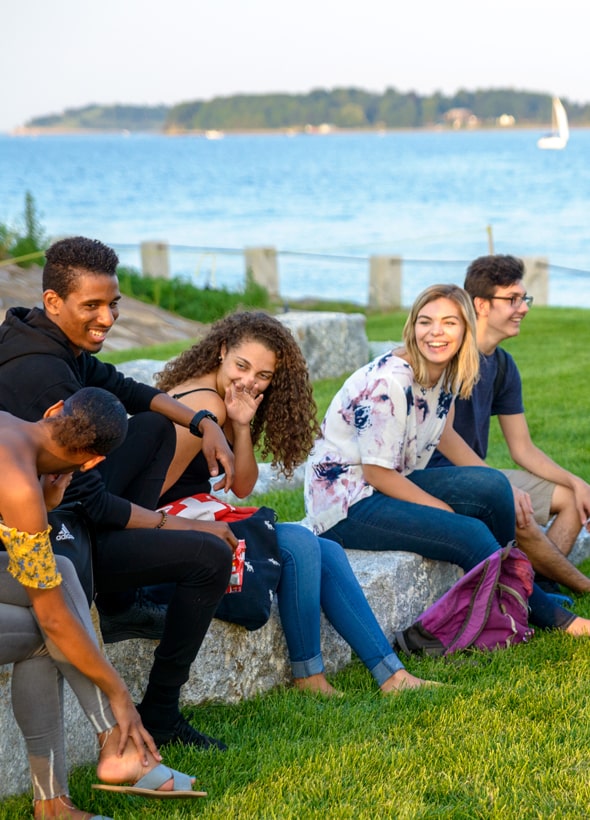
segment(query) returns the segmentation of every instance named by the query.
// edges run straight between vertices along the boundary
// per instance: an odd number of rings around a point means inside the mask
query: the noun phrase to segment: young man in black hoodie
[[[227,585],[236,538],[223,522],[198,522],[159,513],[155,509],[163,481],[175,447],[174,422],[203,438],[203,450],[213,476],[219,474],[219,464],[225,473],[215,487],[229,489],[233,480],[233,456],[212,414],[197,413],[153,387],[136,382],[95,357],[119,314],[120,293],[116,273],[118,259],[114,251],[96,240],[76,237],[55,242],[47,251],[43,277],[43,309],[11,308],[0,328],[0,408],[26,421],[38,421],[48,407],[89,385],[104,388],[118,397],[131,417],[126,441],[92,472],[76,474],[64,495],[64,503],[81,502],[98,533],[95,572],[101,624],[106,642],[133,636],[161,638],[140,710],[144,723],[159,744],[174,741],[205,747],[225,748],[222,743],[195,731],[179,713],[179,693]],[[135,589],[159,583],[174,583],[174,592],[166,612],[135,604]]]

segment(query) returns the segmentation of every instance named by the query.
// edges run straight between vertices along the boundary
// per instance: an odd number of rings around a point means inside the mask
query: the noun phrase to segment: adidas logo
[[[59,531],[55,537],[55,541],[75,540],[75,536],[70,532],[63,522]]]

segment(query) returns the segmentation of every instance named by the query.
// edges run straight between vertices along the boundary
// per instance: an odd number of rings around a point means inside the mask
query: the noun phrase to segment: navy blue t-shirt
[[[521,378],[516,364],[510,354],[506,353],[506,364],[505,377],[496,397],[494,397],[494,382],[498,368],[498,354],[497,349],[490,356],[480,355],[480,377],[469,400],[457,399],[455,403],[455,411],[454,428],[469,445],[483,460],[487,457],[490,421],[491,415],[512,415],[524,413]],[[437,449],[428,463],[427,468],[449,466],[450,463]]]

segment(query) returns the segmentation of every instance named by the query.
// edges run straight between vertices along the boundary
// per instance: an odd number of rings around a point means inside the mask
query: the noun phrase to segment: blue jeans
[[[277,592],[280,615],[286,639],[294,677],[300,678],[325,672],[320,645],[320,608],[324,611],[325,616],[367,667],[380,686],[393,674],[404,667],[392,648],[378,623],[341,547],[333,541],[317,537],[305,527],[290,523],[282,523],[275,526],[283,563],[281,577]]]
[[[447,467],[430,470],[418,470],[406,477],[413,483],[453,508],[454,513],[393,498],[377,491],[349,508],[348,517],[324,533],[324,537],[335,540],[343,547],[352,549],[409,551],[431,559],[451,562],[468,571],[495,551],[513,540],[515,535],[515,516],[513,494],[508,480],[498,471],[482,467]],[[565,628],[575,617],[572,613],[558,606],[536,585],[529,600],[531,622],[537,626]]]

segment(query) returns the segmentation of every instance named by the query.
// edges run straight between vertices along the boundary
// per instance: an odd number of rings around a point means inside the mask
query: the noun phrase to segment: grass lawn
[[[257,699],[232,706],[213,704],[187,710],[187,714],[201,730],[226,740],[230,751],[205,753],[176,748],[166,752],[167,763],[197,776],[197,786],[209,792],[204,800],[161,802],[91,792],[94,767],[78,768],[71,777],[71,792],[79,806],[122,820],[134,818],[333,818],[337,820],[363,818],[451,818],[462,819],[590,818],[590,639],[574,639],[561,633],[537,633],[531,643],[491,654],[467,654],[451,659],[411,659],[407,665],[412,673],[442,682],[441,687],[383,698],[365,668],[357,660],[332,680],[346,695],[340,700],[326,700],[281,688]],[[521,336],[505,344],[521,367],[528,418],[534,440],[566,467],[590,480],[588,437],[590,393],[586,378],[589,311],[535,307],[527,317]],[[371,339],[399,339],[405,314],[368,319],[368,334]],[[301,492],[295,491],[264,497],[285,520],[302,517]],[[30,816],[30,795],[0,802],[0,819]],[[509,467],[510,459],[493,423],[490,464]],[[322,413],[341,379],[315,385],[317,400]],[[576,599],[576,612],[590,618],[590,595]],[[590,573],[590,561],[581,568]]]

